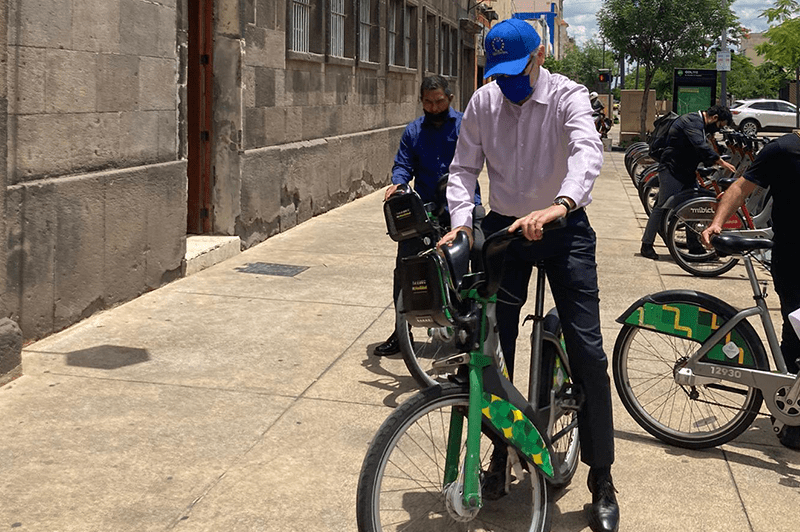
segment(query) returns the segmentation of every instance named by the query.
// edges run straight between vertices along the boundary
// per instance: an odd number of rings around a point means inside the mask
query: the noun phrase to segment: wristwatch
[[[572,210],[572,205],[570,201],[570,200],[563,196],[559,196],[553,201],[553,205],[558,205],[562,206],[566,208],[568,215]]]

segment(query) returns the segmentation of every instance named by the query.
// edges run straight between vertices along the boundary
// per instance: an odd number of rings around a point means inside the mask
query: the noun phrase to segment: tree
[[[756,47],[757,52],[762,55],[768,60],[780,66],[794,71],[796,80],[795,87],[796,103],[800,103],[797,97],[800,86],[800,16],[800,4],[795,0],[776,0],[775,6],[762,12],[762,16],[766,16],[771,26],[764,34],[768,41]],[[796,125],[800,129],[800,105],[797,112]]]
[[[574,47],[568,50],[561,61],[548,56],[543,66],[551,72],[556,72],[562,74],[576,82],[586,86],[590,91],[597,89],[598,69],[605,67],[615,71],[615,63],[612,52],[608,50],[604,51],[602,46],[590,38],[582,47]]]
[[[719,38],[723,29],[738,28],[737,20],[730,8],[731,0],[693,0],[689,9],[685,1],[673,0],[605,0],[597,18],[601,33],[609,45],[629,59],[631,63],[638,63],[644,70],[644,90],[646,95],[650,89],[656,72],[662,66],[670,64],[678,57],[705,53]],[[640,134],[644,139],[647,129],[647,99],[643,98],[640,116]]]

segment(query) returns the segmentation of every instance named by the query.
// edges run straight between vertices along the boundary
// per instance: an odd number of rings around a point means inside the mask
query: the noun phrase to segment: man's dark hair
[[[714,105],[706,110],[706,115],[710,117],[713,116],[717,116],[718,121],[723,121],[730,125],[732,122],[732,114],[729,108],[725,106],[719,105]]]
[[[448,96],[452,95],[449,85],[446,79],[439,75],[432,75],[424,78],[421,84],[420,91],[420,98],[422,98],[425,92],[428,91],[440,89]]]

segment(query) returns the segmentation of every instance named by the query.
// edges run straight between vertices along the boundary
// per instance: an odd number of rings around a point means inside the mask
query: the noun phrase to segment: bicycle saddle
[[[453,241],[451,245],[443,245],[440,249],[443,255],[456,291],[460,288],[461,282],[465,274],[469,272],[470,250],[469,239],[465,231],[459,231]]]
[[[734,255],[756,250],[765,249],[771,249],[774,241],[762,238],[748,238],[731,235],[721,234],[711,238],[711,243],[720,255]]]

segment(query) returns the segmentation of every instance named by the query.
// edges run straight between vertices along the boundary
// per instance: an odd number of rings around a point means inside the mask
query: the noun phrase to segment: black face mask
[[[443,112],[437,113],[432,113],[425,111],[424,112],[427,121],[431,121],[435,123],[442,123],[448,118],[449,114],[449,108]]]

